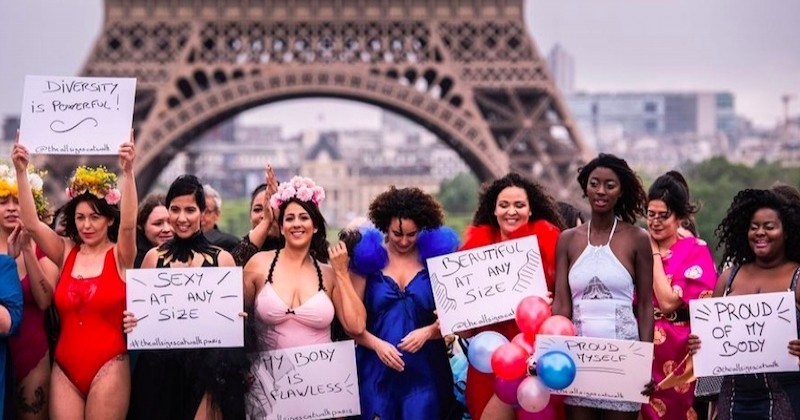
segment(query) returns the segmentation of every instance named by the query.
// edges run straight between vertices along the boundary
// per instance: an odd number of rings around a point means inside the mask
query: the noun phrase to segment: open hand
[[[29,235],[20,220],[10,235],[7,240],[7,254],[13,258],[16,258],[26,249],[30,248],[31,244],[31,240]]]

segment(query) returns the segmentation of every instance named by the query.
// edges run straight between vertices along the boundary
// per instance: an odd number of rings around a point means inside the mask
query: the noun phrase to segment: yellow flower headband
[[[40,219],[45,220],[49,217],[49,204],[43,192],[43,179],[47,172],[43,170],[41,171],[36,170],[32,165],[28,165],[26,172],[33,195],[37,213]],[[8,196],[18,197],[18,186],[15,172],[6,164],[0,164],[0,198],[10,197]]]
[[[99,166],[95,168],[84,166],[79,166],[70,179],[66,191],[66,195],[71,199],[81,195],[87,192],[101,199],[105,199],[110,205],[118,204],[121,198],[121,193],[116,187],[117,175],[109,171],[103,166]]]

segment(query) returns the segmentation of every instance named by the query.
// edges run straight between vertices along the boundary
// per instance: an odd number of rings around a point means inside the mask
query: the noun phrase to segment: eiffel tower
[[[85,76],[137,77],[134,120],[137,142],[137,181],[140,192],[148,191],[160,173],[181,149],[210,127],[245,110],[283,99],[318,96],[356,100],[395,111],[427,128],[458,153],[480,180],[491,180],[512,170],[528,175],[549,187],[556,198],[576,197],[575,170],[590,154],[532,38],[526,33],[521,0],[105,0],[105,24],[81,73]],[[51,179],[66,179],[72,168],[88,160],[48,156],[43,163],[51,170]]]

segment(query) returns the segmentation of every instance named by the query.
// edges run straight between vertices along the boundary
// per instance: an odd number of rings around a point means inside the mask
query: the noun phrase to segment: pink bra
[[[320,290],[296,308],[291,308],[280,298],[273,288],[271,283],[267,282],[264,288],[256,298],[255,307],[255,316],[263,324],[258,332],[260,350],[271,350],[326,343],[331,342],[331,325],[335,312],[333,304],[324,290]]]

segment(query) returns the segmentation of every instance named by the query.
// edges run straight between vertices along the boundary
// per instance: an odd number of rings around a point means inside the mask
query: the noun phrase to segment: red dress
[[[126,306],[126,291],[125,284],[119,276],[113,247],[108,250],[105,256],[102,273],[97,277],[80,279],[72,277],[72,272],[79,246],[75,246],[70,252],[65,263],[54,295],[55,303],[61,322],[61,332],[55,351],[55,361],[68,378],[86,398],[93,379],[104,364],[119,355],[126,353],[126,345],[122,329],[123,312]]]
[[[553,292],[555,280],[556,245],[560,231],[556,226],[544,220],[538,220],[521,227],[512,233],[509,239],[517,239],[528,236],[537,235],[538,244],[540,249],[548,290]],[[468,409],[472,419],[480,419],[484,409],[494,393],[494,375],[483,373],[469,366],[468,370],[465,395]],[[501,242],[499,230],[489,225],[480,225],[478,226],[469,226],[465,233],[465,242],[461,248],[462,251]],[[500,333],[510,340],[520,332],[514,320],[510,320],[475,329],[475,334],[486,331],[494,331]],[[559,418],[563,417],[560,413]]]

